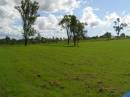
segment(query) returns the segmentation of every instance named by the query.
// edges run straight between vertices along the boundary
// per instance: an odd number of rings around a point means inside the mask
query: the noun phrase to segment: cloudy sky
[[[130,8],[129,3],[130,5],[130,0],[37,0],[35,1],[39,2],[40,8],[38,13],[40,14],[34,26],[37,31],[38,32],[42,35],[46,37],[51,37],[55,36],[60,37],[66,37],[66,34],[64,30],[63,30],[57,25],[58,23],[65,14],[73,14],[77,16],[80,21],[89,23],[87,24],[89,25],[85,28],[88,30],[88,35],[91,36],[101,35],[106,32],[112,32],[113,36],[114,35],[116,34],[114,30],[113,29],[113,22],[117,17],[121,18],[121,21],[129,24],[130,22]],[[22,29],[22,23],[20,15],[17,10],[14,9],[14,5],[15,6],[20,4],[20,0],[0,0],[0,38],[4,38],[7,34],[8,35],[13,38],[22,38],[21,32],[22,33],[23,32]],[[124,32],[128,35],[130,35],[129,27],[128,27],[122,32]]]

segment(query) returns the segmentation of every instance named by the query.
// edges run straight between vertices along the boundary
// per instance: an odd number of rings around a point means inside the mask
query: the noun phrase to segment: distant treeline
[[[29,44],[33,44],[44,43],[50,43],[54,42],[57,43],[59,41],[63,41],[67,39],[57,38],[48,38],[40,37],[42,38],[35,37],[37,38],[30,38],[28,41]],[[26,41],[24,39],[20,39],[16,40],[18,39],[13,39],[8,36],[7,35],[5,39],[0,39],[0,44],[22,44]]]
[[[80,40],[107,40],[122,39],[130,39],[130,36],[126,35],[123,33],[119,36],[112,36],[110,32],[106,32],[104,35],[100,36],[86,37],[85,37]],[[39,34],[38,36],[34,38],[30,38],[28,42],[29,44],[33,44],[46,43],[57,43],[63,41],[67,41],[67,39],[65,38],[58,38],[52,37],[54,38],[49,38],[41,37]],[[24,39],[20,39],[16,40],[18,39],[13,39],[8,36],[7,35],[4,39],[0,39],[0,44],[23,44],[25,40]]]

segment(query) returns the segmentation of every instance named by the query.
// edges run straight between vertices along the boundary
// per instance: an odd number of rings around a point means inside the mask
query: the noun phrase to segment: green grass
[[[80,47],[65,47],[64,44],[44,45],[30,45],[26,47],[19,45],[1,45],[0,48],[0,97],[122,97],[123,94],[130,90],[130,40],[114,40],[112,41],[106,41],[88,42],[84,41],[80,43]]]

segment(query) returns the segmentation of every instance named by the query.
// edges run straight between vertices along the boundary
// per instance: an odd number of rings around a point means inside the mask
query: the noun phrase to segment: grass
[[[1,45],[0,48],[0,97],[122,97],[122,95],[130,90],[130,40],[115,40],[111,41],[102,41],[88,42],[84,41],[80,43],[80,47],[65,47],[63,43],[58,44],[50,45],[52,44],[44,45],[30,45],[26,47],[19,45]]]

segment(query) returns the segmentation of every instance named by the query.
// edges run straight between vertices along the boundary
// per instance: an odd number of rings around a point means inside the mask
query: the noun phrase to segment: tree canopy
[[[115,22],[114,20],[114,24],[115,24],[113,27],[114,29],[117,33],[117,37],[121,36],[120,35],[121,30],[123,30],[125,26],[126,28],[127,24],[126,23],[122,23],[120,19],[121,18],[117,18]]]
[[[68,38],[68,45],[71,38],[72,37],[74,44],[74,46],[78,45],[79,40],[83,38],[84,37],[84,33],[85,23],[81,23],[77,18],[75,15],[65,15],[61,21],[60,20],[59,25],[63,25],[61,26],[66,29]]]
[[[34,28],[33,29],[33,24],[34,24],[36,20],[39,15],[38,16],[37,12],[39,8],[39,6],[38,2],[34,1],[34,2],[31,0],[22,0],[21,3],[21,5],[19,6],[14,7],[18,10],[21,15],[21,16],[23,23],[23,30],[24,30],[23,34],[25,41],[25,45],[27,45],[28,40],[29,36],[33,36],[36,32]]]

